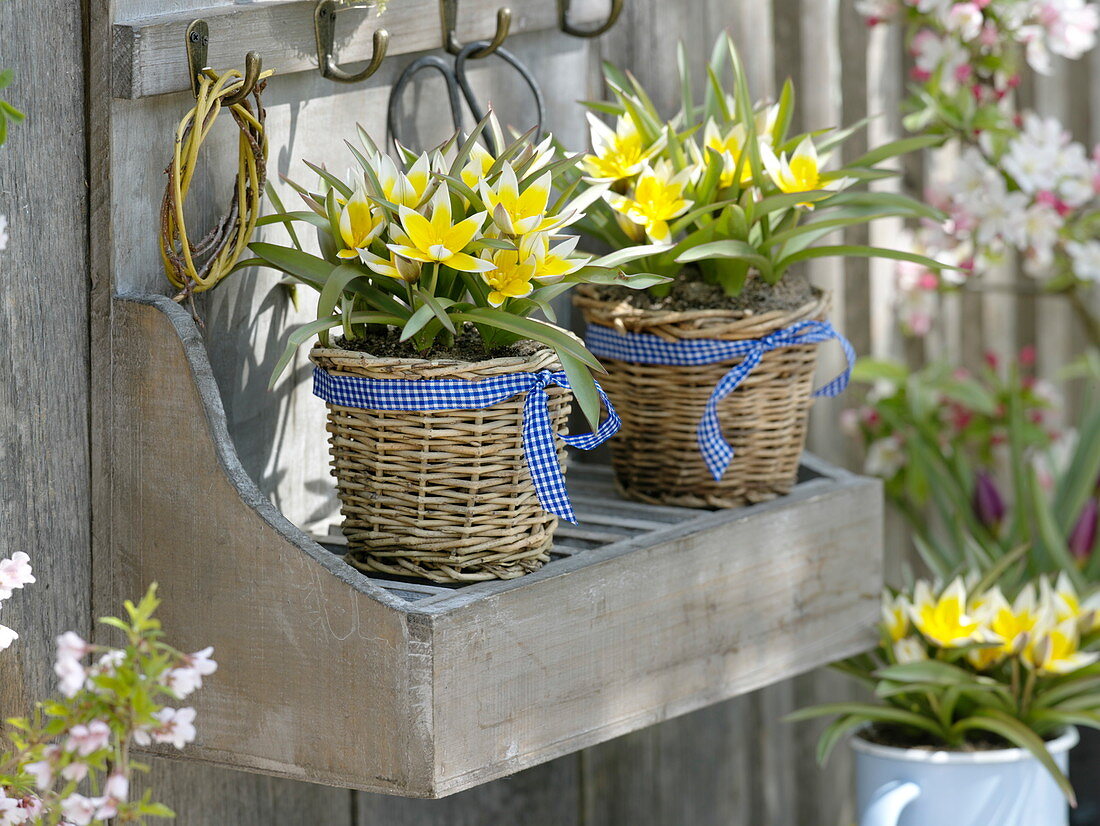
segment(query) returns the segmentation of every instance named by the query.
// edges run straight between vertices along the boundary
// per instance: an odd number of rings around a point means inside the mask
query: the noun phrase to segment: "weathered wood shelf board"
[[[879,484],[807,458],[803,478],[787,498],[739,510],[719,512],[641,506],[616,497],[608,469],[575,463],[567,476],[581,524],[562,527],[552,563],[523,579],[450,588],[363,576],[342,561],[339,536],[307,537],[274,509],[242,470],[227,434],[222,407],[199,334],[185,312],[164,298],[119,298],[113,308],[111,557],[96,578],[116,601],[156,579],[167,596],[162,617],[176,638],[214,646],[225,666],[195,698],[205,723],[190,757],[243,769],[392,794],[440,797],[800,673],[871,645],[881,582],[882,504]]]
[[[115,24],[112,86],[114,97],[134,99],[190,89],[184,45],[186,28],[196,17],[206,19],[210,27],[209,64],[219,70],[242,67],[245,49],[258,51],[267,67],[284,74],[317,69],[313,15],[317,0],[268,0],[255,4],[214,7],[129,20]],[[373,51],[373,31],[383,27],[391,34],[387,57],[440,48],[443,40],[440,23],[439,0],[396,0],[379,16],[371,7],[340,12],[335,47],[341,65],[369,60]],[[558,26],[556,0],[463,0],[459,5],[458,34],[461,42],[491,38],[495,30],[497,9],[504,4],[513,10],[511,34],[554,29]],[[610,7],[609,0],[573,0],[569,18],[578,26],[604,21]]]

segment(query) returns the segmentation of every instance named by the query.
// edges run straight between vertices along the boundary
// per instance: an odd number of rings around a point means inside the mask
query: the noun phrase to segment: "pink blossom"
[[[159,743],[170,743],[178,749],[182,749],[186,744],[194,741],[196,733],[193,723],[196,713],[194,708],[186,707],[176,709],[168,707],[153,715],[161,723],[153,732],[153,739]]]
[[[107,723],[101,720],[94,720],[87,725],[81,724],[74,725],[70,730],[70,734],[65,747],[67,751],[76,751],[81,756],[85,757],[106,747],[110,739],[110,729]]]
[[[109,776],[104,788],[105,796],[101,799],[101,803],[95,814],[96,819],[108,819],[118,815],[118,804],[127,802],[129,783],[125,775],[118,773],[114,773]]]
[[[847,408],[841,412],[839,420],[841,431],[847,435],[853,437],[860,435],[859,420],[860,422],[860,414],[858,410],[854,408]]]
[[[100,804],[99,801],[74,793],[61,802],[61,809],[64,817],[76,826],[87,826],[91,823]]]
[[[20,551],[13,554],[11,558],[0,560],[0,599],[6,599],[10,597],[14,589],[19,589],[36,581],[32,573],[32,569],[29,563],[29,556],[24,552]]]
[[[979,36],[979,43],[986,48],[991,48],[997,45],[1000,39],[1001,34],[995,23],[991,21],[986,21]]]
[[[58,658],[67,657],[77,660],[81,659],[89,653],[91,646],[78,635],[71,631],[67,631],[56,638],[57,650],[57,654]]]
[[[86,763],[75,761],[65,766],[60,772],[63,779],[67,781],[80,783],[88,775],[89,767]]]
[[[59,657],[55,663],[54,669],[59,679],[59,691],[66,697],[71,698],[75,696],[85,684],[87,673],[79,661],[70,657]]]
[[[24,771],[34,777],[36,786],[40,790],[45,790],[51,787],[54,779],[54,766],[51,760],[47,759],[26,764],[23,768]]]

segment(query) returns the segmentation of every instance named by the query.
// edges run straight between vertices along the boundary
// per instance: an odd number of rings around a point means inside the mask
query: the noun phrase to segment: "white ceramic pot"
[[[856,736],[850,742],[856,754],[857,802],[861,826],[1068,826],[1068,808],[1064,795],[1046,769],[1024,749],[969,752],[959,752],[896,748],[875,744]],[[1068,770],[1069,752],[1079,739],[1076,729],[1071,728],[1046,745],[1063,773]]]

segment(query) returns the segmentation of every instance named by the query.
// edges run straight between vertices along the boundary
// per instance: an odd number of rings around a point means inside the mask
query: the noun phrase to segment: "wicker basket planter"
[[[760,363],[734,392],[719,403],[718,415],[724,437],[736,453],[722,480],[714,480],[701,455],[696,432],[713,389],[739,359],[700,366],[676,366],[636,363],[600,358],[608,373],[601,381],[623,421],[622,431],[610,444],[617,485],[623,495],[641,502],[692,507],[734,507],[768,500],[788,493],[794,483],[805,442],[808,413],[811,405],[817,345],[790,346],[765,353]],[[685,339],[754,340],[802,321],[824,320],[830,299],[824,293],[797,310],[749,315],[729,310],[657,311],[637,309],[625,302],[603,300],[591,289],[581,287],[573,297],[588,324],[610,327],[622,332],[651,334],[672,341]]]
[[[329,442],[349,550],[348,561],[363,571],[408,576],[448,583],[517,578],[547,563],[557,518],[541,507],[527,465],[522,437],[524,394],[486,408],[436,412],[359,409],[328,404]],[[554,352],[543,348],[526,357],[501,358],[474,363],[374,357],[365,353],[316,347],[310,355],[315,365],[329,374],[384,379],[454,379],[474,381],[507,374],[561,370]],[[564,432],[570,408],[569,392],[557,387],[548,387],[550,421],[557,432]],[[564,447],[558,439],[559,460],[564,459]]]

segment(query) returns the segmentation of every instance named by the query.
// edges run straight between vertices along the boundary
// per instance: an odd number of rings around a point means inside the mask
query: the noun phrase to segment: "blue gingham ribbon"
[[[815,391],[814,396],[836,396],[847,387],[856,355],[850,343],[828,322],[810,320],[797,323],[758,339],[730,341],[711,339],[685,339],[669,341],[651,334],[621,333],[604,325],[589,325],[585,337],[586,345],[595,356],[627,362],[679,366],[696,366],[727,361],[737,358],[742,359],[726,373],[713,390],[697,430],[697,439],[704,460],[714,479],[720,480],[728,468],[735,452],[723,436],[718,417],[718,403],[727,396],[757,367],[766,352],[786,347],[815,344],[835,339],[841,344],[847,359],[847,368],[829,383]]]
[[[600,445],[619,430],[622,423],[604,392],[597,383],[597,391],[607,411],[607,416],[594,433],[571,435],[556,434],[549,417],[547,386],[554,385],[570,390],[571,386],[564,372],[513,373],[476,381],[445,379],[408,380],[404,379],[375,379],[357,376],[333,375],[319,368],[314,368],[314,394],[330,404],[354,408],[397,411],[435,411],[477,409],[489,407],[525,392],[523,435],[525,456],[540,503],[545,510],[574,524],[576,520],[557,455],[555,437],[576,448],[590,450]]]

